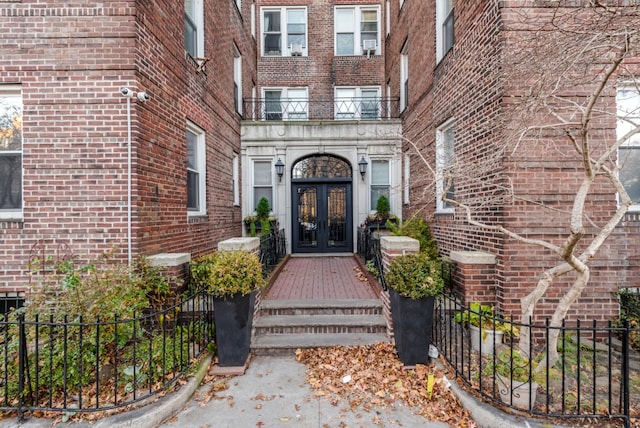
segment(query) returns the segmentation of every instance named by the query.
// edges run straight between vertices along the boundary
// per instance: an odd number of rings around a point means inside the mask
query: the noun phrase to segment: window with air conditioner
[[[335,55],[354,55],[365,54],[376,55],[380,54],[380,36],[379,32],[380,26],[380,8],[377,6],[335,6],[334,21]]]
[[[262,9],[262,56],[307,56],[307,12],[306,8],[294,7],[270,7]]]

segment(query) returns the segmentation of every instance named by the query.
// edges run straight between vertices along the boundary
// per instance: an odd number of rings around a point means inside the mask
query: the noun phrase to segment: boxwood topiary
[[[426,253],[418,253],[399,256],[393,259],[389,266],[385,275],[386,284],[391,288],[397,291],[401,296],[416,299],[437,295],[442,291],[444,284],[441,273],[441,264],[437,261],[430,259]]]

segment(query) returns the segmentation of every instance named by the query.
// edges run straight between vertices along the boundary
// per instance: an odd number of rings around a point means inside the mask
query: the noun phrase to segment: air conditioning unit
[[[376,50],[376,46],[377,44],[376,40],[370,39],[365,39],[367,40],[363,40],[362,46],[363,50],[363,55],[368,55],[375,54]]]
[[[303,49],[301,44],[292,44],[291,47],[291,56],[302,56]]]

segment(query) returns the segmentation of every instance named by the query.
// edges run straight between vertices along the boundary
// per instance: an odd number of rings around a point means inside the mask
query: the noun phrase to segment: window
[[[251,34],[254,39],[255,39],[256,31],[256,7],[255,3],[251,4],[250,14],[251,23],[250,21],[251,30]]]
[[[385,12],[386,18],[385,22],[386,26],[386,35],[389,36],[390,32],[390,17],[391,13],[390,8],[390,0],[386,0],[386,8]]]
[[[241,0],[235,0],[235,3],[239,11],[241,11]]]
[[[307,28],[306,8],[265,8],[263,11],[263,20],[262,24],[263,34],[262,56],[307,56],[307,50],[306,36]]]
[[[308,117],[308,97],[306,88],[270,88],[264,90],[264,120],[306,120]]]
[[[633,202],[633,204],[630,209],[636,211],[640,211],[640,134],[635,134],[626,140],[618,150],[619,177],[626,190]],[[640,92],[637,87],[619,87],[616,97],[618,122],[617,125],[617,137],[620,139],[640,125]]]
[[[234,102],[235,108],[238,113],[242,114],[242,58],[238,49],[235,43],[233,47],[234,49]]]
[[[377,202],[380,196],[384,195],[390,202],[390,171],[389,162],[386,160],[372,160],[371,165],[371,208],[370,206],[371,211],[376,211]]]
[[[335,12],[335,55],[341,55],[380,54],[379,25],[379,7],[336,7]]]
[[[20,85],[0,85],[0,219],[22,219],[22,160],[23,140],[22,136],[23,106]]]
[[[206,215],[206,172],[205,167],[206,163],[205,158],[205,135],[203,131],[192,123],[188,123],[186,132],[187,148],[187,207],[189,215]]]
[[[454,17],[453,0],[437,0],[436,7],[436,60],[439,62],[453,46],[454,42]]]
[[[410,156],[408,153],[404,155],[404,204],[410,204]]]
[[[444,194],[449,200],[454,200],[454,184],[452,172],[455,153],[454,149],[455,133],[455,123],[451,119],[437,129],[436,134],[436,208],[438,212],[453,212],[453,206],[441,199]]]
[[[380,97],[380,88],[364,88],[357,87],[353,88],[335,88],[335,119],[380,119],[381,105],[382,101]]]
[[[203,6],[203,0],[185,0],[185,49],[193,58],[202,57],[204,56],[204,33],[203,29],[204,25]]]
[[[240,199],[239,176],[239,158],[238,154],[234,153],[232,163],[232,171],[233,193],[233,206],[240,206]]]
[[[254,161],[253,187],[254,193],[253,207],[255,211],[261,198],[264,197],[269,201],[269,205],[273,208],[272,187],[272,163],[270,160],[264,161]]]
[[[408,106],[408,100],[409,68],[408,45],[406,41],[401,51],[400,64],[400,111],[404,111]]]

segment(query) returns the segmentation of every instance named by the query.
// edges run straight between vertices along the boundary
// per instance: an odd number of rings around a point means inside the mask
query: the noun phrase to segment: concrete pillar
[[[171,286],[173,290],[179,292],[184,288],[188,278],[189,272],[189,263],[191,259],[191,255],[188,253],[161,253],[147,257],[147,258],[151,267],[162,267],[162,274],[165,275],[171,279]]]

